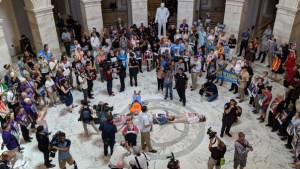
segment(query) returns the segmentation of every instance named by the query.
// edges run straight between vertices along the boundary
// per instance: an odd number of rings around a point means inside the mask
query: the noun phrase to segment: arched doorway
[[[129,19],[128,18],[128,10],[130,1],[126,0],[102,0],[102,6],[103,22],[104,28],[108,28],[111,26],[115,26],[115,24],[118,18],[122,18],[121,19],[124,23],[124,27],[128,28]]]

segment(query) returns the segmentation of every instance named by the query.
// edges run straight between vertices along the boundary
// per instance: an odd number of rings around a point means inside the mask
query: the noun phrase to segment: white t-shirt
[[[18,96],[17,95],[12,92],[14,91],[9,90],[7,93],[7,100],[12,102],[17,101]],[[17,103],[10,103],[14,105],[15,104]]]
[[[114,150],[112,155],[110,159],[110,164],[116,167],[118,162],[121,160],[124,160],[124,157],[129,155],[130,154],[124,147],[120,145],[116,145],[114,148]]]
[[[58,69],[58,64],[54,70],[54,68],[57,63],[56,59],[54,62],[49,62],[49,67],[51,71],[50,72],[51,77],[55,77]]]
[[[43,60],[41,61],[41,65],[40,69],[41,73],[44,73],[42,74],[47,73],[49,72],[49,68],[48,61],[47,60]]]
[[[197,113],[186,113],[187,121],[190,123],[194,123],[199,122],[199,118]]]
[[[52,79],[50,80],[46,80],[45,85],[46,89],[50,92],[52,93],[53,92],[51,87],[55,85],[54,81]]]
[[[146,128],[145,129],[145,125],[149,125],[149,124],[152,119],[150,119],[148,115],[146,114],[148,113],[140,112],[139,115],[139,119],[138,117],[139,121],[139,128],[141,132],[149,132],[151,130],[151,126],[150,126]]]
[[[87,89],[88,88],[87,81],[84,82],[84,79],[80,76],[78,76],[78,81],[80,82],[82,89]]]
[[[149,160],[150,162],[150,158],[146,153],[142,153],[140,156],[136,156],[138,161],[141,168],[142,169],[146,169],[148,168],[147,163]],[[134,158],[128,162],[130,163],[128,164],[131,164],[137,167],[138,167],[138,165],[135,158]]]

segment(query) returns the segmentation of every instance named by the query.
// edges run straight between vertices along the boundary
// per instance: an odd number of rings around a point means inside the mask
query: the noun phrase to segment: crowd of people
[[[298,139],[299,120],[300,116],[296,106],[300,91],[300,76],[296,62],[296,53],[294,44],[277,45],[269,26],[261,39],[250,34],[247,28],[240,37],[241,41],[238,59],[232,57],[234,52],[237,48],[237,41],[233,34],[226,38],[223,25],[219,24],[215,27],[205,27],[207,21],[199,19],[189,26],[184,20],[178,29],[172,24],[168,30],[168,37],[157,38],[157,25],[150,21],[148,25],[134,25],[126,29],[123,21],[119,18],[114,25],[108,29],[104,28],[100,33],[94,27],[91,34],[82,31],[80,24],[70,18],[65,22],[59,17],[60,38],[64,45],[66,51],[59,59],[51,54],[51,46],[45,44],[43,49],[34,54],[29,41],[24,34],[21,41],[24,52],[15,66],[9,64],[5,65],[6,75],[1,79],[0,96],[0,107],[3,144],[12,155],[11,162],[13,166],[17,160],[13,158],[24,149],[20,146],[19,127],[25,141],[31,143],[30,128],[35,131],[39,149],[44,155],[44,163],[46,167],[51,168],[55,167],[49,159],[50,148],[48,150],[50,132],[46,121],[47,112],[49,107],[64,103],[68,112],[72,113],[75,106],[72,91],[77,90],[82,92],[82,107],[80,113],[80,119],[83,123],[85,133],[88,137],[87,124],[91,124],[97,133],[101,133],[104,144],[104,155],[108,157],[108,147],[110,147],[110,168],[122,168],[129,165],[139,168],[146,168],[150,157],[144,152],[157,153],[150,143],[150,132],[152,128],[152,123],[162,123],[156,118],[149,118],[147,106],[143,106],[139,115],[139,125],[135,126],[130,119],[126,121],[126,127],[118,128],[113,122],[113,115],[108,115],[98,130],[93,121],[93,110],[88,107],[89,102],[94,99],[93,84],[107,81],[107,94],[112,97],[126,89],[125,78],[129,72],[131,88],[143,83],[142,78],[138,78],[139,74],[146,70],[156,72],[158,90],[165,90],[163,98],[173,100],[173,89],[177,90],[180,102],[185,106],[187,101],[185,94],[190,76],[191,78],[190,90],[195,92],[200,88],[207,98],[207,102],[211,102],[218,98],[218,87],[226,83],[231,83],[219,78],[218,73],[227,70],[236,75],[238,83],[232,83],[229,91],[234,91],[240,104],[249,98],[249,105],[253,107],[253,113],[260,114],[259,120],[263,123],[268,118],[267,126],[272,127],[272,132],[277,131],[282,140],[288,139],[286,148],[290,149],[298,146],[293,144],[293,139]],[[224,137],[224,131],[227,136],[232,137],[230,133],[231,125],[237,121],[242,112],[242,108],[237,106],[237,102],[233,99],[225,105],[220,138]],[[66,138],[66,133],[58,133],[59,143],[50,147],[59,152],[59,168],[66,168],[66,163],[77,166],[69,151],[72,142]],[[245,138],[245,134],[241,132],[235,145],[234,168],[246,166],[247,153],[253,149]],[[272,81],[278,81],[277,77],[278,73],[285,73],[283,84],[287,88],[287,93],[280,93],[272,100]],[[223,151],[216,156],[212,155],[208,163],[208,167],[221,166],[220,161],[226,151],[226,146],[217,135],[218,149]],[[267,56],[269,70],[260,75],[255,75],[252,68],[254,60],[259,60],[262,55],[262,64]],[[115,146],[115,133],[122,129],[126,141]],[[124,159],[132,150],[137,156],[126,165]],[[113,92],[113,83],[117,78],[120,82],[120,92]],[[137,133],[141,133],[141,143],[142,153],[137,144],[136,137]],[[206,78],[207,82],[201,86],[198,82],[198,78]],[[166,121],[172,123],[175,118],[166,115]],[[184,117],[178,116],[179,121],[188,122]],[[216,152],[210,143],[209,149],[212,153]],[[200,122],[204,118],[195,115]],[[131,137],[127,134],[135,134],[135,137]],[[300,155],[296,154],[296,158],[300,159]]]

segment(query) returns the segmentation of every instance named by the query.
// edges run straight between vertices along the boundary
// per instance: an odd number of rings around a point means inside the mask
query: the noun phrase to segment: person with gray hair
[[[140,148],[139,146],[134,146],[133,149],[133,151],[135,155],[134,159],[130,160],[129,163],[132,168],[133,169],[148,169],[149,164],[148,163],[151,159],[147,154],[143,152],[144,153],[141,153]]]
[[[237,169],[239,165],[240,167],[240,169],[244,169],[242,168],[246,167],[247,159],[247,155],[249,151],[253,151],[253,148],[245,138],[245,134],[243,132],[239,132],[238,135],[239,138],[236,140],[235,145],[234,162],[234,169]]]

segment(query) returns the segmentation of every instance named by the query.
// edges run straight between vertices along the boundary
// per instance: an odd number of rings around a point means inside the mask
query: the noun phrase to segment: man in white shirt
[[[58,68],[58,61],[56,61],[54,56],[52,56],[49,60],[50,75],[52,78],[53,80],[56,76],[56,75]]]
[[[190,61],[191,69],[192,67],[191,74],[192,82],[191,91],[195,90],[196,88],[197,90],[197,78],[199,77],[201,69],[201,63],[197,56],[193,56],[195,57]]]
[[[14,86],[13,85],[9,85],[8,87],[9,89],[7,93],[7,95],[8,107],[14,111],[15,114],[16,113],[18,112],[15,112],[15,110],[19,105],[19,103],[17,91],[16,91]]]
[[[94,48],[98,47],[99,49],[100,45],[100,40],[99,39],[96,35],[96,33],[92,33],[92,36],[90,42],[91,42],[91,46]]]
[[[140,151],[140,147],[138,146],[134,146],[133,149],[133,151],[135,154],[136,155],[135,158],[129,161],[130,166],[132,167],[134,166],[141,169],[148,169],[148,162],[151,160],[149,156],[145,153],[141,153]]]
[[[121,160],[124,164],[124,157],[129,155],[131,154],[130,149],[130,147],[129,147],[127,142],[124,140],[122,140],[120,144],[121,145],[117,145],[114,147],[112,155],[110,159],[110,167],[112,168],[116,168],[120,167],[119,165],[121,162]],[[124,167],[126,166],[121,166]]]
[[[88,87],[87,80],[87,76],[84,70],[80,70],[80,75],[78,76],[78,80],[79,82],[84,95],[84,99],[87,103],[88,99],[87,101],[88,95]]]
[[[139,113],[139,118],[138,116],[139,122],[139,127],[141,134],[141,141],[142,149],[145,150],[147,145],[149,152],[154,153],[158,152],[152,148],[150,140],[150,132],[152,128],[152,120],[151,116],[149,117],[147,113],[148,111],[147,106],[143,106],[142,108],[142,112]]]

